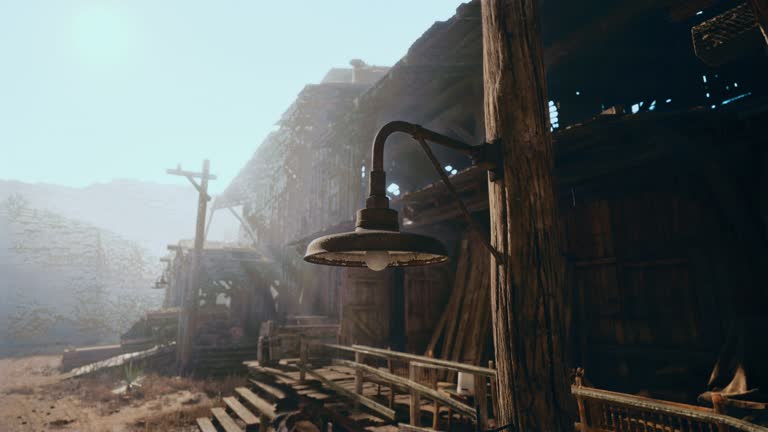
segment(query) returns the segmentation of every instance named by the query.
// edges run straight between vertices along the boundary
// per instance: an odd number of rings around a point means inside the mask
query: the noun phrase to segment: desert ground
[[[219,405],[221,396],[228,394],[236,385],[242,385],[242,378],[226,378],[218,380],[201,380],[145,374],[129,392],[114,392],[125,385],[123,372],[118,370],[94,374],[86,377],[74,378],[59,371],[60,356],[33,356],[0,359],[0,432],[58,431],[98,432],[145,431],[181,431],[194,430],[192,426],[196,417],[209,415],[210,407]]]

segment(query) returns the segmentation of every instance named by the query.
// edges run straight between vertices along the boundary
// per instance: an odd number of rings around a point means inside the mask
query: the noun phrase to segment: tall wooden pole
[[[552,176],[553,152],[547,114],[548,104],[543,51],[538,29],[537,0],[482,0],[482,11],[486,140],[501,143],[503,149],[503,175],[489,180],[492,243],[504,258],[500,261],[493,259],[491,274],[492,306],[496,365],[498,373],[498,400],[501,424],[514,422],[517,431],[565,431],[573,428],[565,351],[565,299],[563,273],[564,265],[560,248],[557,204]]]
[[[207,193],[209,181],[217,178],[210,174],[210,162],[206,159],[203,163],[203,168],[201,173],[183,171],[181,168],[167,170],[167,174],[185,176],[199,192],[194,248],[192,252],[190,270],[184,286],[177,344],[177,363],[180,373],[187,373],[190,364],[192,348],[197,329],[197,321],[199,302],[201,260],[205,240],[207,203],[211,198]],[[200,178],[200,184],[196,183],[195,178]]]

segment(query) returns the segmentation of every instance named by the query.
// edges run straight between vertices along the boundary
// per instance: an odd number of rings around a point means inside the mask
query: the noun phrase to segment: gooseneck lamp
[[[439,240],[428,236],[400,231],[397,211],[389,208],[389,199],[385,192],[386,176],[383,165],[384,144],[390,135],[397,132],[407,133],[419,142],[444,182],[456,200],[472,229],[479,232],[473,220],[426,142],[428,141],[448,147],[471,156],[476,164],[486,163],[498,146],[489,144],[472,146],[414,124],[402,121],[393,121],[383,126],[375,136],[372,148],[372,168],[369,179],[369,196],[366,201],[366,207],[357,211],[356,229],[352,232],[328,235],[315,239],[308,246],[303,260],[317,264],[352,267],[366,267],[378,271],[391,267],[421,266],[441,263],[449,260],[445,246]],[[496,255],[495,251],[485,237],[480,235],[489,250]]]

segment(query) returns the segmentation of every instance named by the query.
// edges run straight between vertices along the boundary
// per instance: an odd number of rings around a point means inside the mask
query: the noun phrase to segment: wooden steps
[[[258,411],[260,415],[265,417],[270,421],[274,420],[276,416],[274,405],[254,393],[250,390],[244,387],[238,387],[234,389],[238,396],[252,407]]]
[[[365,428],[369,426],[384,426],[387,422],[365,413],[365,407],[356,407],[345,394],[354,391],[353,369],[338,366],[328,367],[319,367],[316,371],[337,387],[343,388],[344,392],[340,393],[324,385],[322,381],[308,374],[307,379],[301,383],[295,366],[285,365],[276,365],[272,367],[264,367],[257,364],[247,364],[251,376],[247,386],[235,388],[234,394],[223,398],[224,407],[211,409],[211,418],[196,419],[199,432],[273,432],[273,423],[279,414],[295,412],[302,403],[310,404],[310,411],[337,426],[339,430],[350,432],[366,432]],[[375,384],[367,383],[362,389],[371,398],[377,393]]]
[[[223,398],[223,400],[229,410],[237,416],[245,425],[245,431],[251,431],[258,430],[260,425],[260,419],[234,397],[231,396]]]
[[[218,432],[217,430],[209,418],[206,417],[196,418],[196,422],[200,431],[203,432]]]
[[[256,387],[263,391],[272,402],[277,402],[281,400],[286,398],[286,393],[278,388],[263,382],[252,379],[248,380]]]
[[[212,408],[211,411],[216,423],[226,432],[242,432],[242,430],[237,424],[234,419],[231,418],[223,408]]]

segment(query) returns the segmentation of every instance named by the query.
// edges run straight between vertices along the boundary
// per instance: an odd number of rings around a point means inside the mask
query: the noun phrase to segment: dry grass
[[[235,387],[247,385],[247,378],[240,376],[201,379],[174,377],[151,374],[145,375],[138,385],[129,392],[121,394],[112,393],[114,389],[124,384],[121,374],[117,372],[106,373],[62,381],[49,387],[53,395],[74,396],[85,403],[97,405],[101,415],[108,415],[123,409],[128,405],[139,406],[146,403],[155,414],[137,421],[132,427],[137,431],[149,432],[154,431],[178,431],[195,430],[195,419],[199,417],[210,417],[210,407],[223,405],[222,397],[233,394]],[[167,406],[168,397],[183,392],[189,393],[181,403],[183,407],[173,412],[163,411]]]

